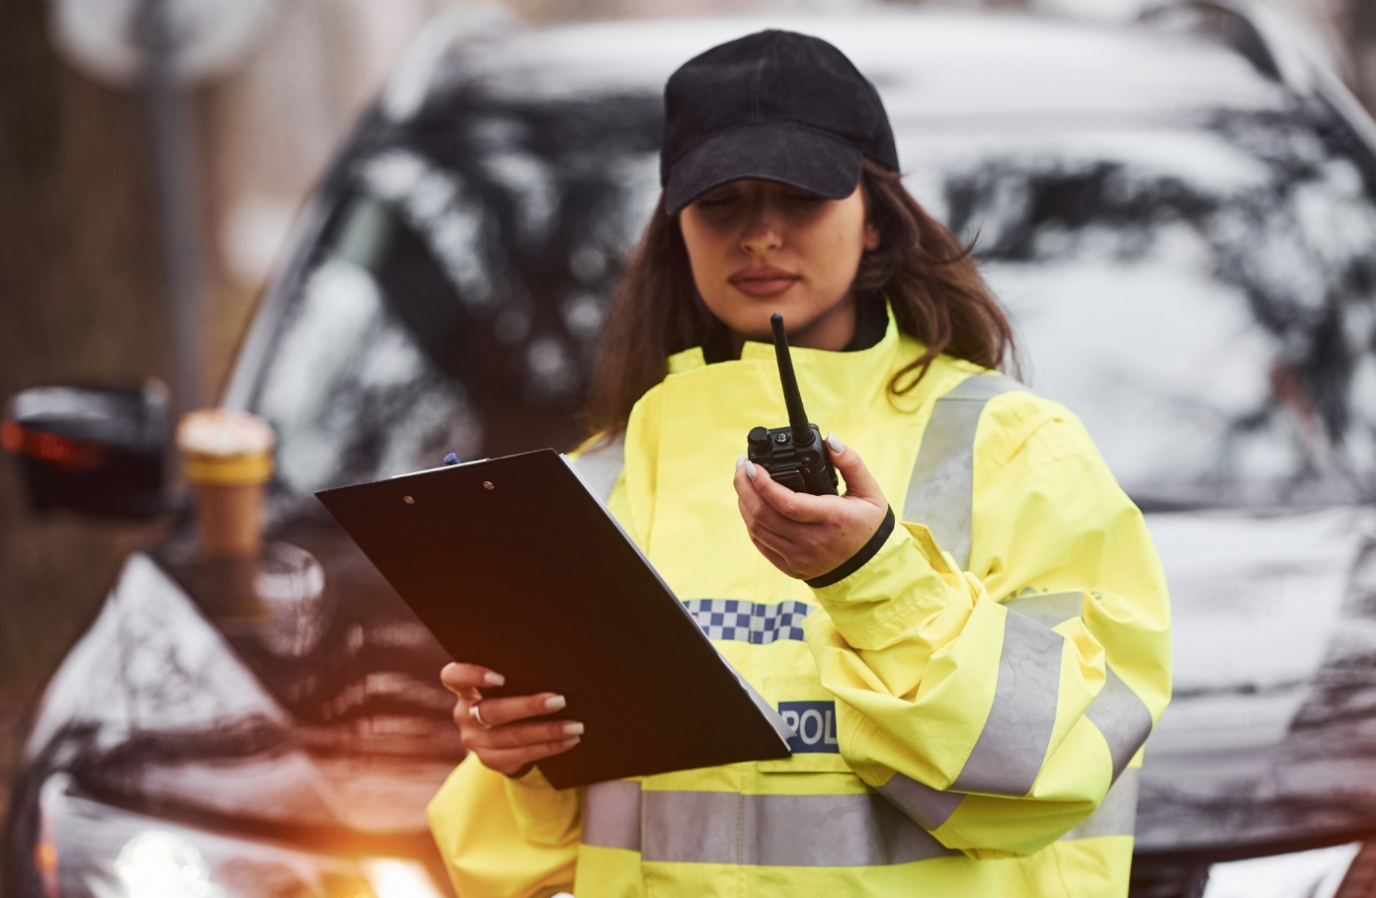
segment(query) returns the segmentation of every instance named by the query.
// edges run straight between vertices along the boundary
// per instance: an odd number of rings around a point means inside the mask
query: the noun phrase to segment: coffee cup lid
[[[188,479],[195,483],[222,485],[245,485],[261,483],[269,479],[273,471],[272,452],[275,442],[271,427],[262,418],[247,412],[215,408],[194,411],[183,416],[177,430],[177,444],[183,455]]]

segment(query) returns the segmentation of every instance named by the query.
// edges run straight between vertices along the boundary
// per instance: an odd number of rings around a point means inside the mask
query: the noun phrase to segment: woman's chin
[[[745,339],[751,341],[767,343],[772,343],[773,337],[770,316],[776,312],[783,315],[786,328],[791,332],[794,326],[794,316],[790,316],[788,309],[775,307],[763,310],[760,314],[752,315],[747,318],[743,316],[735,321],[727,321],[727,326]]]
[[[818,301],[817,297],[795,283],[787,290],[769,296],[757,296],[735,289],[724,291],[705,304],[738,337],[755,342],[772,343],[771,316],[776,313],[781,314],[792,344],[802,346],[808,342],[807,334],[820,322],[845,304],[846,300]]]

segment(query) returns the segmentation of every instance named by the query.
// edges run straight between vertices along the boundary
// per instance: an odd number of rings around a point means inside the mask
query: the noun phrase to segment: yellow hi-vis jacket
[[[1141,513],[1121,491],[1079,421],[1064,408],[972,363],[941,356],[915,390],[894,398],[886,389],[891,376],[922,352],[922,344],[898,332],[890,316],[887,334],[875,347],[850,353],[794,349],[796,370],[811,419],[858,450],[902,521],[874,556],[842,581],[816,590],[779,572],[753,548],[739,514],[731,477],[750,428],[786,421],[772,347],[749,342],[738,360],[706,365],[698,348],[673,356],[668,376],[633,409],[624,442],[595,445],[579,458],[587,479],[610,483],[609,507],[726,657],[795,729],[792,758],[678,772],[557,792],[536,771],[515,781],[466,758],[428,806],[432,830],[460,897],[543,896],[570,889],[579,898],[702,896],[1122,895],[1126,894],[1142,745],[1170,699],[1169,612],[1165,582]],[[694,702],[693,683],[684,683],[667,702]]]

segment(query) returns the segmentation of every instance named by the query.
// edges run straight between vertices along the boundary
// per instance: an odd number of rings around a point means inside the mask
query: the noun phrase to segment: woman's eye
[[[725,195],[727,196],[705,197],[699,200],[695,203],[700,207],[708,209],[722,208],[731,204],[737,201],[740,197],[733,195]]]

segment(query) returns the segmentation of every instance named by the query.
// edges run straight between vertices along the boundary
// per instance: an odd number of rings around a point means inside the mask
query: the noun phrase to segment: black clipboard
[[[576,719],[587,725],[579,746],[537,764],[554,787],[564,788],[626,777],[789,756],[787,725],[719,654],[681,603],[564,457],[550,449],[424,471],[387,480],[320,491],[316,495],[453,658],[487,666],[507,677],[504,687],[485,690],[485,695],[519,695],[551,690],[567,697],[567,709],[550,718]]]

